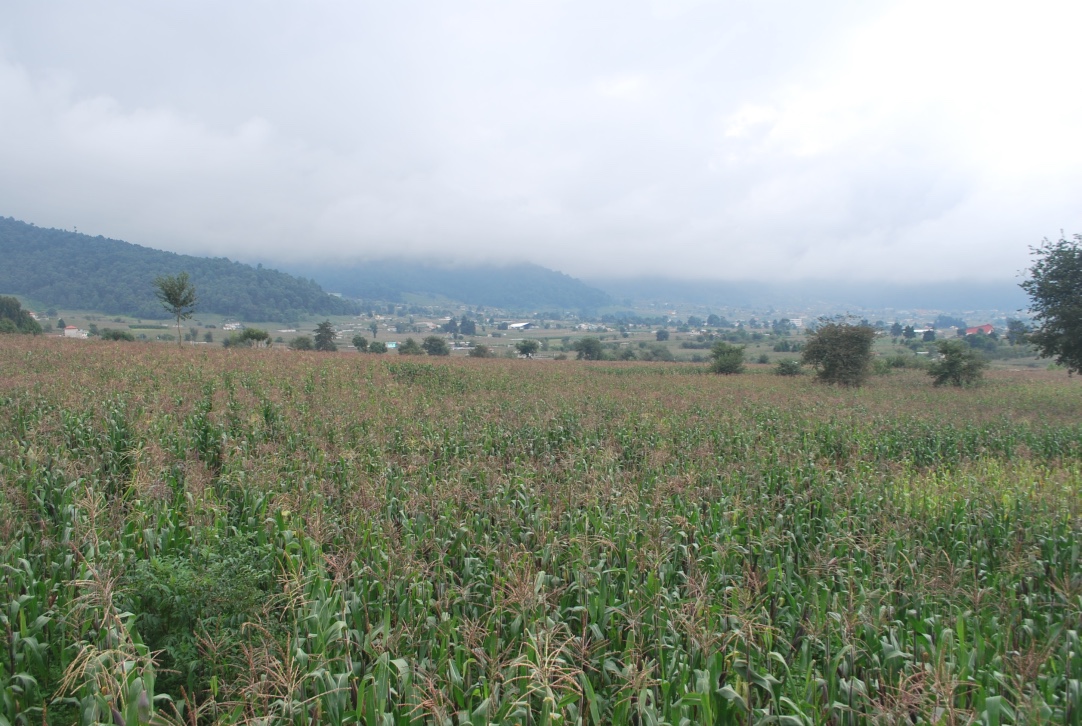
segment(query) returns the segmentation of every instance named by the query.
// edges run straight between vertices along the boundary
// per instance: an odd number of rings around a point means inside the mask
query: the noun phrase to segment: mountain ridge
[[[284,269],[314,279],[325,288],[353,298],[401,302],[403,293],[437,294],[469,305],[500,308],[507,310],[559,310],[590,311],[611,304],[610,295],[569,275],[531,263],[500,265],[488,263],[470,264],[447,264],[391,258],[368,261],[313,265],[306,264],[280,265]]]
[[[297,320],[306,315],[356,314],[357,304],[328,295],[317,283],[271,269],[228,260],[180,254],[113,239],[42,227],[0,216],[0,293],[23,295],[57,307],[97,310],[109,314],[122,314],[151,319],[163,319],[169,316],[155,297],[154,278],[188,271],[198,294],[198,311],[232,316],[252,322]]]

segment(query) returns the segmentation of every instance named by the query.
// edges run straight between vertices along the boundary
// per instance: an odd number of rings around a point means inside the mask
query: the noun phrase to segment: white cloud
[[[904,2],[860,4],[708,3],[417,3],[363,6],[329,1],[308,6],[193,3],[181,9],[127,2],[105,13],[72,1],[54,8],[18,7],[0,34],[0,214],[182,251],[267,259],[400,255],[537,261],[577,274],[665,272],[691,276],[802,277],[1010,276],[1025,264],[1027,245],[1061,229],[1082,229],[1082,146],[1076,128],[1082,107],[1074,72],[1072,36],[1082,12],[1074,3]]]

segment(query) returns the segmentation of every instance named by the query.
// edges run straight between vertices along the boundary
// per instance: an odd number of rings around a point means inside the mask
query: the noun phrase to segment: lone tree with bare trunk
[[[176,320],[178,346],[182,345],[181,321],[192,317],[197,301],[196,291],[190,280],[187,272],[182,272],[175,276],[159,276],[155,278],[156,295],[163,306]]]

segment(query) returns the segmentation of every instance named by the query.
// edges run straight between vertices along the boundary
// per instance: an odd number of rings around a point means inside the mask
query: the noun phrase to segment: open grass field
[[[8,338],[0,340],[0,724],[182,723],[341,724],[845,724],[1082,723],[1082,383],[1049,371],[993,372],[981,389],[943,391],[916,370],[876,378],[863,390],[838,390],[760,370],[734,378],[711,376],[687,365],[436,359]]]

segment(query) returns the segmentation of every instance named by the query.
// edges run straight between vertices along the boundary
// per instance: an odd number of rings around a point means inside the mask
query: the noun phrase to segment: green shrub
[[[935,386],[949,385],[957,387],[970,386],[977,384],[982,380],[984,370],[987,365],[986,361],[976,352],[961,341],[955,340],[943,340],[938,343],[937,347],[941,357],[937,360],[933,361],[928,368],[928,375],[932,377]]]
[[[784,359],[777,362],[775,369],[775,374],[782,376],[798,376],[803,374],[802,366],[799,360],[795,359]]]
[[[710,368],[713,373],[728,375],[739,374],[744,371],[744,363],[745,345],[735,345],[722,341],[718,341],[712,346],[711,353],[712,362]]]

